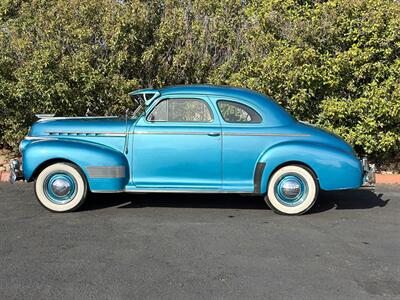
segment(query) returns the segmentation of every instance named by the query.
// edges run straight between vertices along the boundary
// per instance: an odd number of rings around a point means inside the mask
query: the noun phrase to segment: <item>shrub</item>
[[[247,87],[264,93],[275,99],[297,118],[325,127],[343,137],[362,155],[367,154],[376,159],[391,159],[400,149],[400,3],[393,0],[331,0],[327,1],[295,0],[255,0],[251,1],[233,0],[198,0],[116,1],[112,0],[64,1],[10,1],[0,3],[0,112],[0,144],[15,148],[34,119],[34,113],[55,113],[59,115],[84,115],[87,110],[99,115],[115,113],[132,104],[126,93],[140,87],[158,87],[174,84],[203,83],[225,84]]]

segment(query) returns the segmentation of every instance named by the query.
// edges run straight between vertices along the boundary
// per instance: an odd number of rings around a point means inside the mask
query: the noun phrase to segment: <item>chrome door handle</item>
[[[220,133],[218,132],[210,132],[209,131],[208,136],[220,136]]]

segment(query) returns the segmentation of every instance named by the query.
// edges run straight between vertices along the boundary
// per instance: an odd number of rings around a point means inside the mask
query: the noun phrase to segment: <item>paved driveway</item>
[[[298,299],[347,298],[355,299],[376,298],[400,298],[400,188],[379,186],[376,195],[367,191],[332,192],[322,194],[318,205],[308,215],[297,217],[277,216],[266,208],[262,198],[237,196],[156,194],[140,195],[93,195],[81,212],[66,214],[54,214],[43,209],[35,200],[32,184],[0,184],[0,298],[80,298],[130,298],[205,299],[216,298],[237,299],[294,298]]]

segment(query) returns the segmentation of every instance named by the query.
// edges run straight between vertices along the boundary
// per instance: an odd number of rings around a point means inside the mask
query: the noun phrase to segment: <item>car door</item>
[[[147,115],[142,117],[137,123],[134,130],[133,149],[133,180],[136,187],[141,188],[166,188],[182,190],[217,190],[221,188],[222,181],[221,142],[221,127],[218,115],[207,97],[186,94],[177,96],[171,96],[158,99],[149,109]]]
[[[218,111],[221,118],[222,138],[222,160],[223,180],[222,189],[228,191],[255,192],[255,177],[258,160],[260,156],[278,137],[264,135],[271,130],[265,126],[265,123],[258,108],[240,99],[223,96],[210,96],[210,99]]]

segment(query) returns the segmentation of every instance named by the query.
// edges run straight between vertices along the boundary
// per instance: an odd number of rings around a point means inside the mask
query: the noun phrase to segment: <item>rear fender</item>
[[[91,191],[97,191],[120,190],[124,189],[129,180],[129,167],[128,162],[124,154],[112,148],[94,143],[79,140],[67,139],[69,140],[55,139],[53,140],[40,140],[32,141],[24,147],[23,154],[23,173],[26,180],[30,181],[34,180],[33,176],[37,170],[47,162],[61,160],[67,160],[79,166],[86,176]]]
[[[260,193],[265,193],[267,188],[268,181],[273,172],[280,167],[286,164],[304,164],[313,170],[319,181],[320,188],[324,190],[334,190],[358,188],[362,183],[362,168],[359,160],[353,154],[331,146],[324,144],[302,141],[291,141],[278,144],[270,148],[261,155],[259,159],[259,163],[265,163],[265,167],[263,173],[260,185]]]

